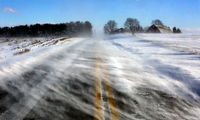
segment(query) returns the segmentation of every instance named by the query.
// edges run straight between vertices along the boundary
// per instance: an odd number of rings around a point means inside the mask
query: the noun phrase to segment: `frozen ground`
[[[71,39],[63,37],[59,38],[51,38],[53,37],[45,38],[30,38],[24,37],[26,38],[0,38],[0,68],[1,68],[6,65],[8,65],[17,61],[28,58],[29,57],[34,56],[53,48],[54,46],[58,46],[66,42],[69,42]]]
[[[160,43],[163,45],[179,50],[187,52],[191,52],[195,54],[200,54],[200,46],[199,48],[200,42],[200,32],[199,34],[197,33],[189,33],[187,34],[137,34],[136,36],[139,38],[146,40],[155,42]]]
[[[112,120],[190,120],[199,120],[200,108],[199,98],[200,94],[200,68],[199,55],[191,51],[184,51],[180,49],[178,45],[184,45],[188,48],[193,48],[179,40],[181,35],[155,35],[150,35],[140,34],[138,38],[128,34],[117,35],[101,37],[87,38],[74,38],[67,40],[62,44],[55,41],[49,46],[44,47],[40,45],[39,49],[32,49],[30,46],[31,51],[24,54],[14,55],[2,61],[12,61],[8,64],[5,62],[1,62],[0,75],[0,120],[91,120]],[[197,42],[198,37],[189,35],[182,35],[184,39]],[[166,41],[172,37],[177,43],[178,47],[174,46],[172,40]],[[59,41],[63,38],[58,38]],[[151,40],[147,39],[151,37]],[[5,48],[7,45],[3,45]]]

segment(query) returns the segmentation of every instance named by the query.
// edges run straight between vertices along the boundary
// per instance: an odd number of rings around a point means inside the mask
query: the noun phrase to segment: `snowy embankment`
[[[63,37],[59,38],[52,38],[48,37],[50,38],[0,38],[0,69],[1,69],[5,66],[7,66],[18,61],[20,61],[26,59],[30,57],[38,56],[43,53],[49,53],[52,48],[56,48],[54,47],[57,46],[57,48],[62,47],[62,44],[68,43],[71,41],[81,40],[81,38],[67,38]]]
[[[171,47],[171,48],[186,52],[190,52],[194,54],[200,54],[200,34],[136,34],[136,38],[137,37],[141,39],[154,42],[159,43],[165,46]]]

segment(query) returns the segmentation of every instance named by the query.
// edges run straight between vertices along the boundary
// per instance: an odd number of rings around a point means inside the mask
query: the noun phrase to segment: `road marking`
[[[120,120],[117,110],[117,106],[112,91],[109,81],[108,76],[105,65],[103,64],[105,64],[104,60],[100,57],[97,57],[96,55],[95,60],[95,97],[94,102],[95,102],[94,106],[95,104],[95,109],[94,116],[95,116],[94,120],[104,120],[103,109],[103,104],[102,95],[101,84],[100,71],[101,70],[102,70],[103,82],[105,86],[105,90],[107,94],[108,102],[107,100],[110,111],[110,116],[112,120]]]
[[[98,61],[99,61],[96,57],[95,66],[95,111],[94,116],[95,116],[94,120],[103,120],[104,116],[103,118],[103,110],[102,106],[103,108],[102,103],[103,105],[102,99],[101,86],[101,82],[99,74],[99,68]]]
[[[114,96],[111,89],[107,73],[105,66],[104,65],[103,66],[104,62],[102,58],[100,58],[101,64],[101,69],[102,67],[104,77],[102,78],[104,78],[104,82],[108,97],[107,95],[108,99],[108,101],[111,114],[111,116],[112,120],[120,120],[117,110],[117,106],[115,101]]]

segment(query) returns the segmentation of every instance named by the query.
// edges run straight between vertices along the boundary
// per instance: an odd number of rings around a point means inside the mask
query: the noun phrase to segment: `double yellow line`
[[[103,109],[103,105],[101,85],[100,71],[101,69],[103,74],[102,77],[103,75],[103,82],[105,86],[105,90],[107,94],[109,109],[110,109],[111,119],[114,120],[120,120],[119,116],[117,112],[117,106],[115,101],[114,96],[112,92],[108,77],[106,69],[104,65],[104,62],[102,58],[97,58],[96,56],[95,67],[95,97],[94,101],[95,111],[94,116],[95,116],[94,120],[104,120]],[[99,64],[100,62],[100,66]]]
[[[95,119],[93,120],[103,120],[104,116],[103,115],[103,108],[101,107],[103,107],[102,103],[103,105],[102,98],[101,83],[100,77],[99,74],[99,66],[97,61],[98,61],[96,57],[95,66],[95,100],[94,98],[95,104],[94,103],[95,107],[95,114],[94,112]]]

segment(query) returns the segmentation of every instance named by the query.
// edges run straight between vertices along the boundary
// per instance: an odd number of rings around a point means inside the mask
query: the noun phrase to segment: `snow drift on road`
[[[189,97],[193,99],[199,99],[200,93],[200,68],[200,64],[199,60],[200,56],[195,54],[179,50],[179,48],[182,44],[186,48],[190,48],[193,50],[194,47],[190,47],[196,45],[196,50],[200,50],[200,47],[198,35],[193,35],[195,36],[185,34],[181,35],[182,34],[155,34],[157,35],[151,34],[140,34],[136,36],[148,36],[149,41],[144,40],[140,38],[131,36],[133,35],[116,35],[108,37],[113,45],[122,51],[125,56],[129,56],[129,58],[132,58],[132,61],[136,61],[135,66],[140,66],[144,70],[150,72],[149,77],[150,82],[155,85],[165,90],[171,91],[172,94],[181,95]],[[176,42],[177,46],[173,46],[173,50],[170,45],[172,45]]]

